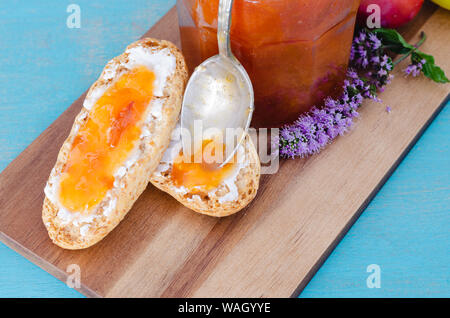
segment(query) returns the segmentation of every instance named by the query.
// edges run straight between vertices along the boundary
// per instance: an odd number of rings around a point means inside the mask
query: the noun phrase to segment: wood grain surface
[[[278,174],[263,176],[257,197],[249,207],[236,215],[219,220],[193,213],[150,185],[121,224],[105,239],[93,247],[83,251],[67,251],[54,246],[49,239],[40,218],[44,186],[60,146],[67,135],[74,117],[80,110],[84,95],[76,101],[18,157],[0,174],[0,240],[63,281],[67,278],[66,268],[71,264],[78,264],[82,272],[81,292],[89,296],[149,296],[284,297],[296,294],[303,288],[326,257],[439,109],[449,90],[448,85],[437,85],[424,78],[406,80],[398,73],[396,78],[382,97],[385,103],[396,107],[394,112],[388,114],[382,105],[368,102],[364,104],[354,130],[344,138],[340,138],[320,154],[304,160],[282,161]],[[434,55],[446,72],[450,72],[450,63],[444,46],[450,41],[450,14],[442,10],[424,12],[406,34],[407,39],[417,38],[420,29],[426,31],[429,37],[423,48]],[[173,9],[145,35],[170,40],[179,44],[176,13]]]

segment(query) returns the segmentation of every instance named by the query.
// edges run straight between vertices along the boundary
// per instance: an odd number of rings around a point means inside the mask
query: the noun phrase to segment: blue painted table
[[[303,292],[300,297],[450,297],[450,289],[450,111],[448,104],[439,115],[334,251]],[[123,1],[79,0],[75,3],[81,7],[81,28],[69,29],[66,24],[68,1],[46,0],[33,0],[27,1],[1,0],[0,8],[0,172],[79,96],[95,80],[107,61],[124,50],[125,46],[138,38],[174,4],[175,0],[135,0]],[[83,296],[0,243],[0,297],[81,297]],[[369,274],[366,270],[369,264],[378,264],[381,271],[381,288],[368,288],[366,281]]]

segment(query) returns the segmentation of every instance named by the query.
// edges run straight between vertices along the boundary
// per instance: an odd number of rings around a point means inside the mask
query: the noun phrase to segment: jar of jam
[[[255,110],[252,123],[253,127],[278,127],[296,120],[300,114],[309,110],[312,105],[319,105],[325,97],[339,94],[347,68],[356,15],[360,0],[235,0],[232,13],[231,42],[233,52],[248,72],[253,84],[255,96]],[[217,20],[219,0],[177,0],[182,49],[187,61],[190,72],[204,60],[218,53],[217,36]]]

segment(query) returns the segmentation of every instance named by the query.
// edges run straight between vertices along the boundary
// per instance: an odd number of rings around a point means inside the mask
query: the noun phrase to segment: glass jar
[[[255,110],[252,123],[253,127],[278,127],[296,120],[300,114],[309,110],[311,106],[320,104],[324,97],[339,94],[347,68],[356,15],[360,0],[235,0],[232,15],[231,40],[233,52],[249,73],[255,92]],[[218,53],[217,38],[217,17],[219,0],[177,0],[182,49],[187,61],[190,72],[204,60]]]

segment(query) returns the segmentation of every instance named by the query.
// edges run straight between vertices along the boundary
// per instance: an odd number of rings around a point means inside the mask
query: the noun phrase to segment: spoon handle
[[[231,51],[230,42],[231,13],[234,0],[220,0],[219,4],[218,21],[218,31],[217,35],[218,39],[219,54],[224,57],[233,58],[233,55]]]

